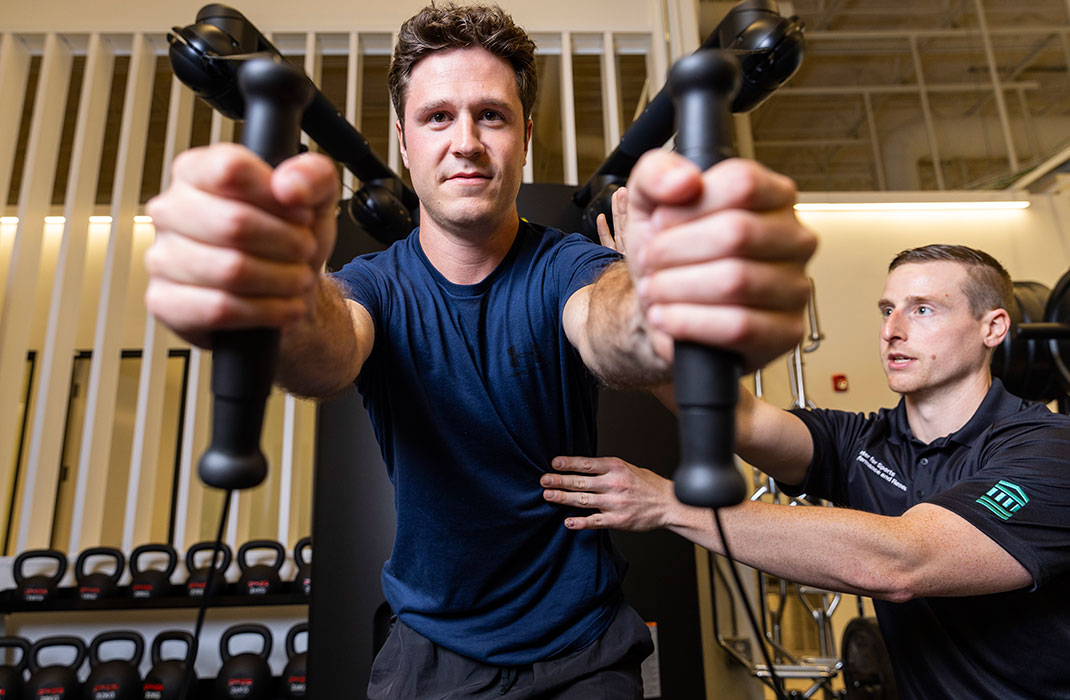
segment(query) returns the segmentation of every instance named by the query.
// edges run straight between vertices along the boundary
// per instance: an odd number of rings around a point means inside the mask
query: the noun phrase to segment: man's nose
[[[456,155],[469,158],[482,154],[484,150],[476,119],[471,115],[466,113],[461,115],[457,122],[454,137],[453,149]]]
[[[895,338],[902,339],[906,339],[906,324],[903,316],[898,310],[893,310],[884,317],[881,329],[881,336],[883,340],[890,341]]]

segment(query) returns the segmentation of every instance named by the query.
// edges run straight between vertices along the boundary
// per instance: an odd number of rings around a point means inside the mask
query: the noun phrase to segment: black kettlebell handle
[[[88,559],[93,556],[105,556],[113,559],[116,563],[115,570],[109,577],[112,583],[117,583],[122,575],[127,560],[121,550],[111,547],[92,547],[82,551],[76,559],[75,570],[76,577],[80,581],[90,574],[84,569]]]
[[[12,667],[20,674],[27,668],[29,661],[29,656],[31,647],[31,643],[26,639],[22,637],[12,635],[0,637],[0,648],[19,648],[22,652],[21,657]]]
[[[259,636],[263,639],[264,645],[262,651],[257,655],[266,660],[270,655],[272,647],[272,634],[269,628],[264,625],[257,623],[247,623],[233,626],[225,630],[220,639],[220,654],[223,662],[228,661],[232,656],[229,649],[229,643],[232,638],[239,634],[254,634]]]
[[[138,546],[131,553],[129,559],[129,566],[132,576],[137,576],[149,570],[146,569],[139,569],[138,562],[142,555],[149,553],[158,553],[166,555],[167,559],[166,566],[161,570],[153,570],[160,571],[168,578],[172,575],[177,566],[178,558],[176,550],[170,544],[157,544],[151,543]]]
[[[270,566],[276,571],[280,570],[285,560],[285,550],[281,543],[271,540],[251,540],[241,545],[238,550],[237,555],[237,560],[242,573],[252,566],[248,564],[247,557],[248,552],[252,550],[263,549],[269,549],[275,552],[276,556],[275,562]]]
[[[212,392],[214,396],[211,443],[199,462],[199,476],[206,485],[228,490],[250,488],[262,482],[267,472],[266,458],[260,448],[261,435],[266,401],[271,391],[279,345],[279,328],[256,328],[236,331],[218,331],[213,334]],[[242,143],[273,167],[298,152],[301,118],[313,95],[315,88],[306,76],[284,60],[258,58],[247,61],[239,70],[238,81],[246,107]]]
[[[185,656],[178,660],[185,660],[191,657],[195,658],[197,644],[192,634],[188,632],[179,630],[168,630],[159,633],[152,642],[150,655],[152,664],[156,665],[162,662],[162,647],[165,642],[170,641],[179,641],[185,643],[187,649]],[[192,654],[189,652],[193,650]]]
[[[734,352],[690,342],[676,341],[674,347],[674,375],[675,397],[678,405],[681,462],[674,475],[676,497],[682,502],[694,506],[718,508],[738,504],[746,497],[746,484],[734,461],[735,416],[741,360]],[[677,128],[676,149],[704,171],[732,155],[730,104],[740,85],[739,63],[732,55],[717,50],[705,49],[680,59],[670,71],[669,84],[673,99]]]
[[[68,563],[67,557],[61,552],[49,549],[36,549],[34,550],[27,550],[19,554],[14,561],[13,566],[13,575],[16,585],[20,585],[29,578],[24,574],[23,569],[25,562],[31,559],[42,558],[54,559],[58,565],[57,572],[50,578],[57,584],[61,581],[67,571]]]
[[[299,567],[308,565],[309,563],[304,556],[304,550],[312,548],[312,541],[309,535],[298,540],[293,551],[295,561]]]
[[[86,659],[86,645],[82,639],[74,636],[53,636],[43,638],[34,643],[31,648],[28,659],[28,663],[31,673],[38,671],[41,667],[39,663],[39,654],[42,649],[59,646],[70,646],[76,650],[75,660],[69,665],[65,667],[77,672]]]
[[[102,663],[99,656],[99,651],[102,644],[114,641],[128,641],[133,643],[134,647],[133,652],[129,658],[121,660],[136,666],[140,665],[144,652],[145,642],[141,634],[133,630],[116,630],[101,633],[96,636],[89,645],[88,651],[91,667],[96,667]]]
[[[191,573],[198,569],[195,565],[195,556],[202,551],[210,551],[214,550],[216,546],[216,542],[201,542],[193,545],[186,551],[185,560],[187,570]],[[222,560],[217,568],[220,573],[225,573],[231,563],[233,558],[233,554],[231,549],[227,543],[221,542],[219,545],[222,556]],[[213,554],[211,562],[204,568],[208,568],[214,564],[217,556]]]
[[[302,622],[293,626],[289,631],[286,637],[285,643],[287,658],[292,658],[297,655],[296,648],[296,639],[303,632],[307,633],[309,629],[309,622]]]

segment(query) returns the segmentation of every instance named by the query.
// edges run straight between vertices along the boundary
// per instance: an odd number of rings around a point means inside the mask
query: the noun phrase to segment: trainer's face
[[[964,265],[948,261],[902,264],[889,274],[879,307],[883,318],[881,329],[881,359],[890,389],[904,395],[950,388],[958,383],[976,378],[979,372],[988,373],[989,348],[998,345],[1006,331],[1005,325],[1006,312],[1002,310],[987,311],[979,320],[972,314],[964,291],[968,273]]]
[[[402,144],[401,153],[421,203],[421,222],[430,221],[447,230],[474,236],[516,221],[516,204],[531,123],[525,119],[513,70],[508,62],[478,47],[439,51],[420,60],[411,71],[404,109],[404,127],[397,125]]]

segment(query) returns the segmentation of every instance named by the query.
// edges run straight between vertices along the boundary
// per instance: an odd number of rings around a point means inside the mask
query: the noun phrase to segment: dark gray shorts
[[[630,606],[623,604],[602,638],[580,650],[558,658],[521,667],[503,667],[484,664],[452,652],[426,639],[399,621],[395,623],[371,670],[368,692],[369,700],[581,700],[641,700],[643,693],[639,664],[654,650],[650,635],[644,621]]]

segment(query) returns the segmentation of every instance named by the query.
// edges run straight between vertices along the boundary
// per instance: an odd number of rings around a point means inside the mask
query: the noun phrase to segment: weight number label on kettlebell
[[[242,698],[246,697],[252,692],[253,678],[236,678],[228,680],[227,687],[227,693],[228,697],[237,698]]]

